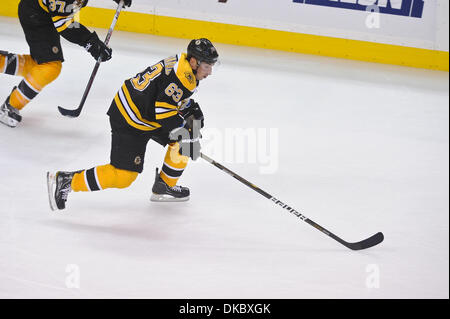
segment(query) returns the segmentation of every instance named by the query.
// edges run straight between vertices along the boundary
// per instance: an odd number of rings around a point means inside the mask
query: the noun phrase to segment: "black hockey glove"
[[[188,127],[193,127],[193,124],[192,124],[194,120],[200,121],[200,128],[204,128],[204,116],[202,111],[198,103],[191,99],[188,103],[186,107],[186,108],[181,111],[181,114],[187,123]]]
[[[132,0],[124,0],[124,6],[130,7],[132,3]],[[115,2],[119,4],[120,2],[120,0],[112,0]]]
[[[201,120],[192,120],[190,127],[187,122],[184,127],[177,128],[171,131],[169,135],[170,140],[175,142],[176,141],[180,144],[180,148],[179,152],[181,155],[190,157],[194,161],[200,157],[200,152],[201,148],[200,141],[201,137],[200,130]]]
[[[85,48],[97,61],[101,58],[101,62],[109,61],[112,57],[112,49],[107,46],[99,39],[97,33],[93,32],[88,40],[87,40]]]

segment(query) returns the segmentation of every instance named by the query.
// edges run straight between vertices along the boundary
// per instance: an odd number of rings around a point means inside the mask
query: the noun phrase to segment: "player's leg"
[[[34,60],[28,55],[20,55],[14,54],[4,51],[0,51],[0,73],[5,74],[16,76],[17,75],[21,76],[25,76],[36,64]],[[10,100],[9,96],[4,103],[0,105],[0,123],[5,124],[11,127],[16,127],[19,122],[21,121],[21,117],[18,109],[14,107],[10,104]]]
[[[18,58],[16,54],[14,54],[4,51],[0,51],[0,74],[16,75],[18,66],[17,59]]]
[[[139,173],[126,170],[118,169],[111,164],[107,164],[89,169],[75,172],[67,172],[59,171],[55,173],[47,173],[47,179],[50,205],[53,210],[60,210],[65,209],[65,205],[68,195],[71,191],[80,192],[89,192],[98,191],[110,188],[118,188],[122,189],[128,187],[134,182]]]
[[[127,170],[119,169],[110,164],[99,166],[90,169],[81,171],[75,174],[71,183],[72,190],[76,192],[89,192],[98,191],[110,188],[114,188],[123,189],[129,187],[136,179],[139,173],[137,172]]]
[[[49,63],[38,64],[32,68],[18,86],[14,88],[9,98],[9,103],[18,110],[21,110],[42,91],[43,88],[55,80],[60,74],[62,67],[62,63],[59,61],[47,62]]]
[[[37,65],[36,61],[29,55],[22,55],[11,53],[4,51],[0,51],[0,73],[14,76],[18,76],[25,77],[29,73],[31,69]]]
[[[63,64],[59,61],[50,62],[41,64],[36,64],[28,71],[26,67],[22,68],[28,72],[18,86],[14,87],[12,91],[0,108],[0,122],[11,127],[16,127],[21,120],[20,111],[41,92],[43,88],[55,80],[59,75]],[[28,64],[32,65],[33,63]]]
[[[189,161],[189,157],[180,155],[179,150],[179,143],[169,144],[162,168],[161,172],[158,175],[158,170],[156,170],[156,176],[152,191],[151,201],[185,201],[189,200],[190,192],[188,188],[179,186],[176,185],[179,179],[183,173]]]
[[[59,75],[61,71],[64,59],[60,42],[60,38],[51,21],[47,16],[37,14],[21,4],[19,7],[19,17],[28,44],[30,48],[31,55],[2,54],[0,58],[0,70],[7,74],[25,77],[18,86],[14,87],[11,94],[0,108],[0,122],[14,128],[21,120],[19,112],[23,108],[41,92],[43,88],[55,80]]]
[[[72,191],[79,192],[89,192],[98,191],[110,188],[117,188],[121,189],[129,187],[143,170],[144,161],[146,146],[150,137],[147,135],[138,135],[125,131],[118,131],[113,129],[112,136],[111,163],[106,165],[97,166],[90,169],[73,172],[59,172],[47,174],[50,205],[53,210],[60,209],[64,209],[68,194]]]

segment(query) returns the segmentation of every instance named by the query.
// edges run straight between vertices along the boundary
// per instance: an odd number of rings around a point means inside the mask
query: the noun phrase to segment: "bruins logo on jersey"
[[[140,165],[142,162],[142,160],[140,156],[137,156],[134,161],[135,165]]]
[[[190,84],[194,84],[194,79],[191,72],[185,72],[185,76],[187,80],[188,80]]]

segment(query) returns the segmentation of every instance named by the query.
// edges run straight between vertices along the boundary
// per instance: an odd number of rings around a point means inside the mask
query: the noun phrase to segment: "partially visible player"
[[[188,188],[176,185],[190,159],[196,160],[200,154],[200,135],[199,130],[204,124],[204,117],[200,106],[190,98],[197,88],[200,82],[212,74],[212,70],[218,59],[217,50],[208,39],[193,39],[188,45],[187,52],[167,58],[158,62],[124,83],[115,97],[108,112],[112,131],[112,143],[110,163],[75,172],[63,172],[47,173],[47,177],[50,205],[53,210],[64,210],[68,195],[71,191],[80,192],[90,192],[113,188],[125,188],[131,185],[143,169],[147,143],[151,139],[164,146],[169,145],[161,171],[156,170],[156,176],[152,191],[151,201],[187,201],[191,193]]]
[[[91,32],[76,20],[77,13],[88,4],[88,0],[20,0],[18,11],[20,22],[30,49],[30,55],[23,55],[15,54],[0,50],[0,73],[23,77],[19,85],[14,88],[4,103],[0,105],[0,122],[10,127],[16,127],[22,119],[20,111],[43,90],[43,88],[55,80],[60,74],[64,60],[63,53],[60,41],[60,36],[83,47],[97,60],[101,59],[102,62],[110,60],[112,56],[112,50],[101,41],[95,32]],[[124,0],[125,6],[130,6],[133,0]],[[121,0],[112,0],[118,3]]]

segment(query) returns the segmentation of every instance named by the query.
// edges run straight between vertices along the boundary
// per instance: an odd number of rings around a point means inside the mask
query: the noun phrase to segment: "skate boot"
[[[59,171],[54,173],[47,172],[47,181],[49,201],[50,206],[53,211],[57,210],[61,210],[65,209],[65,204],[67,200],[68,194],[72,191],[71,184],[74,174],[79,172],[63,172]]]
[[[10,105],[9,100],[9,96],[6,101],[0,106],[0,123],[4,124],[10,127],[15,128],[22,119],[21,114],[20,116],[19,110]]]
[[[189,200],[190,192],[188,188],[179,186],[178,185],[173,187],[168,186],[161,178],[159,174],[158,169],[156,169],[155,183],[154,184],[152,190],[153,193],[150,200],[156,202],[180,202]]]

